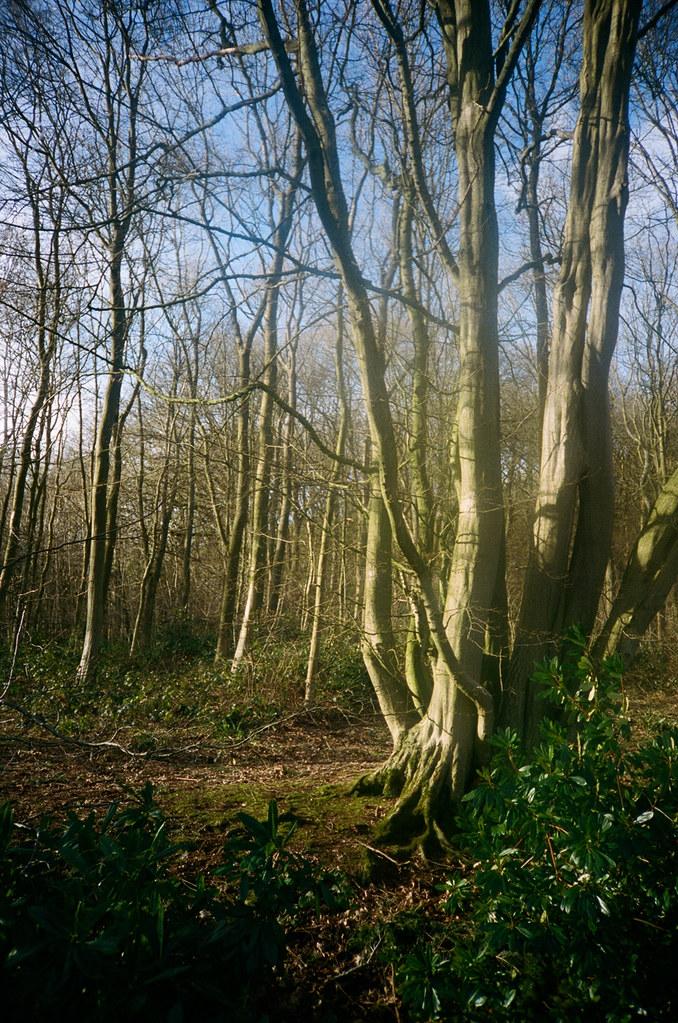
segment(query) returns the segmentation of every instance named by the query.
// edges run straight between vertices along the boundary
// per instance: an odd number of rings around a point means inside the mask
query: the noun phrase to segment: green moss
[[[364,878],[371,866],[366,845],[378,820],[384,813],[388,803],[382,799],[361,799],[350,794],[345,786],[339,784],[319,785],[286,780],[277,785],[244,783],[168,791],[163,795],[163,804],[179,838],[199,844],[210,833],[226,834],[237,822],[237,814],[243,811],[255,817],[263,816],[271,799],[276,799],[282,817],[298,818],[300,825],[293,840],[296,851],[316,856],[326,863],[335,863],[347,873]]]

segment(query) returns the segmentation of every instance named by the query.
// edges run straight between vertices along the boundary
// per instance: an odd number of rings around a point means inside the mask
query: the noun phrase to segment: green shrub
[[[238,896],[227,917],[216,930],[215,938],[225,938],[228,943],[237,942],[248,973],[256,973],[262,965],[280,966],[284,958],[286,943],[284,925],[294,921],[302,910],[312,907],[318,915],[322,906],[334,910],[346,904],[346,890],[337,872],[320,872],[310,860],[291,851],[288,845],[297,828],[297,819],[288,820],[282,827],[276,802],[270,801],[266,821],[260,821],[245,813],[237,814],[241,826],[224,848],[225,864],[215,870],[215,875],[225,879]]]
[[[174,665],[204,657],[213,655],[215,640],[214,636],[206,632],[204,624],[195,619],[185,609],[177,608],[169,618],[161,622],[154,633],[150,649],[139,658],[141,666],[151,666],[169,662]]]
[[[597,667],[587,656],[582,637],[572,634],[566,659],[549,663],[537,674],[546,695],[560,711],[559,720],[544,722],[540,747],[527,755],[512,732],[500,733],[494,741],[496,755],[464,802],[459,820],[461,846],[469,861],[469,873],[444,885],[447,906],[470,930],[465,940],[456,940],[443,970],[438,947],[400,965],[401,991],[415,1018],[528,1019],[625,1021],[638,1018],[675,1019],[678,1012],[678,986],[675,979],[675,938],[678,928],[678,731],[660,730],[651,742],[634,751],[628,741],[630,731],[618,664],[610,660]]]
[[[361,654],[359,637],[352,634],[346,634],[335,638],[332,644],[327,647],[321,658],[321,669],[319,681],[333,701],[349,710],[358,711],[365,709],[376,710],[374,691]]]
[[[15,843],[11,808],[0,808],[0,978],[3,994],[3,1018],[106,1020],[145,1017],[152,1020],[179,1020],[227,1010],[231,1019],[249,1018],[245,1009],[250,981],[265,968],[282,964],[285,948],[285,927],[307,907],[335,906],[338,882],[286,848],[295,825],[280,830],[276,802],[270,804],[266,822],[240,814],[243,828],[225,847],[223,867],[217,872],[227,884],[209,889],[202,878],[189,883],[171,870],[183,848],[167,840],[167,825],[148,784],[125,809],[113,803],[100,822],[93,813],[82,819],[71,813],[65,829],[52,828],[46,820],[32,843]]]
[[[258,697],[253,697],[249,700],[234,704],[219,720],[219,732],[230,739],[239,739],[256,730],[277,720],[283,713],[283,708],[275,703],[268,703]]]

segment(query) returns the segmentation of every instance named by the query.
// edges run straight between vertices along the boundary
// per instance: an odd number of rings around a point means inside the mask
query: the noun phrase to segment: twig
[[[554,852],[550,837],[547,832],[546,838],[556,878],[560,881],[560,874],[558,869]]]
[[[16,634],[14,645],[13,656],[11,664],[7,683],[0,698],[0,701],[4,702],[6,695],[10,688],[12,683],[17,659],[20,640],[26,614],[26,609],[24,606]]]
[[[9,700],[3,695],[0,699],[0,703],[16,711],[46,730],[62,741],[66,743],[89,749],[104,747],[115,747],[131,757],[147,757],[149,751],[137,753],[129,750],[120,744],[111,740],[105,740],[97,742],[76,739],[61,733],[41,717],[32,713],[20,705]]]
[[[355,972],[369,965],[381,943],[382,939],[380,938],[373,946],[366,957],[361,959],[356,964],[341,972],[325,979],[323,986],[326,986],[331,983],[335,983]]]
[[[248,735],[238,742],[226,747],[206,746],[200,741],[178,749],[158,750],[149,750],[138,752],[132,751],[112,739],[97,741],[80,740],[63,734],[47,722],[44,718],[29,711],[24,707],[7,699],[4,694],[0,698],[0,704],[18,712],[49,732],[57,738],[65,743],[89,750],[105,747],[116,748],[130,757],[152,759],[184,753],[201,747],[206,748],[217,748],[226,753],[233,751],[244,745],[258,734],[307,713],[305,710],[297,711],[285,717],[276,719],[251,731]],[[3,692],[7,693],[8,685]]]
[[[358,843],[369,851],[387,860],[398,867],[406,865],[409,861],[400,862],[382,851],[364,842],[360,842]]]
[[[282,718],[278,718],[249,732],[243,739],[227,747],[220,747],[227,753],[237,749],[249,742],[254,736],[300,716],[308,714],[308,709],[302,709]]]
[[[643,918],[633,917],[634,922],[643,924],[660,931],[665,934],[671,933],[669,930],[654,923],[648,920],[642,919]]]

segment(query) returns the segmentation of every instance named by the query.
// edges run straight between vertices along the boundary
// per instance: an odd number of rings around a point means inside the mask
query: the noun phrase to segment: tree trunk
[[[385,365],[376,338],[369,299],[351,245],[333,121],[322,81],[315,44],[304,0],[296,0],[300,71],[305,92],[299,90],[282,40],[270,0],[258,0],[261,21],[280,74],[285,97],[304,139],[316,205],[345,289],[380,486],[394,536],[419,585],[438,660],[429,715],[407,736],[407,767],[403,779],[405,787],[391,822],[396,833],[403,822],[424,845],[448,824],[446,809],[449,800],[460,799],[468,781],[477,741],[481,751],[492,727],[493,705],[490,695],[466,669],[466,663],[480,669],[485,642],[485,616],[496,589],[496,576],[503,537],[501,498],[496,489],[499,478],[498,433],[497,353],[496,348],[496,267],[492,292],[492,245],[497,246],[492,190],[494,165],[490,121],[483,104],[493,93],[489,10],[477,4],[460,4],[458,51],[455,11],[446,27],[456,58],[462,61],[458,134],[471,144],[465,158],[467,175],[462,210],[468,206],[462,275],[466,284],[482,284],[486,289],[480,296],[463,296],[464,372],[459,410],[459,424],[466,476],[462,483],[463,503],[452,574],[453,586],[469,595],[472,615],[459,614],[448,598],[446,632],[435,583],[407,525],[399,495],[397,450],[384,377]],[[398,765],[389,765],[384,773],[391,778]],[[483,77],[479,84],[477,62],[483,63]],[[484,244],[489,244],[489,270],[482,266],[488,257]],[[479,652],[476,642],[479,633],[482,638]],[[430,784],[440,775],[441,785]]]
[[[483,745],[492,711],[492,700],[486,689],[478,690],[503,560],[504,535],[499,447],[499,388],[497,310],[498,242],[494,198],[494,134],[501,98],[494,81],[489,9],[479,3],[438,3],[437,7],[444,40],[459,179],[459,230],[461,242],[454,273],[461,298],[459,332],[459,394],[456,423],[459,476],[459,514],[447,588],[443,634],[424,589],[424,600],[437,653],[431,698],[425,717],[413,728],[386,773],[394,770],[403,777],[403,792],[383,834],[399,842],[406,833],[424,848],[439,841],[449,823],[449,806],[464,795],[478,757],[484,755]],[[412,94],[402,37],[397,25],[389,26],[399,60],[402,90],[407,102]],[[409,137],[417,138],[416,113],[409,109]]]
[[[554,297],[553,329],[542,435],[541,471],[530,552],[515,646],[500,721],[517,729],[530,744],[536,741],[543,708],[536,685],[528,682],[535,663],[547,654],[568,625],[576,621],[587,631],[592,629],[609,556],[614,502],[608,391],[609,366],[616,342],[624,267],[623,225],[628,193],[627,170],[629,140],[628,101],[640,0],[587,0],[583,26],[583,60],[580,78],[580,110],[574,137],[570,193],[560,274]]]
[[[61,476],[63,468],[66,433],[63,427],[59,434],[58,449],[56,459],[53,460],[55,467],[55,476],[51,483],[51,505],[48,519],[45,557],[42,562],[36,596],[36,618],[42,619],[41,609],[46,591],[52,562],[56,521],[61,499]],[[48,616],[48,631],[53,630],[58,616],[53,606],[54,602],[50,600],[51,612]]]
[[[272,421],[274,403],[272,395],[277,382],[279,289],[281,285],[286,245],[292,225],[293,206],[302,170],[301,147],[297,139],[294,165],[288,189],[281,198],[280,219],[275,229],[273,243],[274,257],[266,292],[266,310],[264,318],[265,350],[264,382],[267,388],[262,394],[258,427],[259,437],[252,506],[251,544],[247,594],[232,666],[235,672],[245,656],[252,626],[263,603],[265,584],[268,515],[269,511],[271,455],[273,442]]]
[[[84,641],[77,676],[82,681],[90,681],[96,673],[102,639],[106,593],[111,564],[111,545],[108,534],[110,524],[109,480],[117,426],[123,375],[123,365],[127,326],[121,271],[124,235],[117,231],[111,254],[111,335],[110,366],[96,443],[93,483],[92,487],[87,590],[86,596],[87,606]]]
[[[34,206],[33,213],[35,246],[34,259],[36,274],[38,281],[37,336],[36,340],[39,360],[39,375],[36,394],[30,410],[23,437],[14,482],[8,526],[7,540],[0,572],[0,621],[2,621],[9,588],[19,561],[18,556],[21,545],[21,532],[27,481],[30,471],[34,468],[33,447],[34,437],[43,420],[45,408],[50,398],[52,367],[57,344],[59,318],[61,314],[61,288],[59,250],[59,224],[54,230],[50,256],[54,261],[55,278],[53,283],[47,280],[41,247],[41,228],[39,210]],[[50,315],[48,305],[52,293],[53,308]]]
[[[179,606],[184,612],[188,612],[191,586],[192,552],[194,533],[196,483],[195,476],[195,448],[197,428],[197,411],[196,404],[198,396],[199,358],[198,333],[193,337],[190,358],[187,352],[187,372],[191,402],[190,415],[187,442],[187,460],[186,464],[187,492],[185,509],[185,527],[181,563],[179,594]]]
[[[363,627],[361,652],[383,716],[392,738],[394,750],[399,750],[408,729],[416,718],[413,714],[408,689],[397,661],[395,639],[392,627],[392,534],[391,525],[379,483],[374,480],[368,507],[368,519],[365,558]]]
[[[336,488],[340,477],[340,463],[338,459],[343,456],[348,429],[348,410],[343,361],[344,319],[340,295],[338,307],[338,316],[335,355],[335,369],[340,409],[340,419],[335,449],[338,460],[333,463],[328,484],[328,490],[323,520],[321,526],[321,535],[315,579],[310,647],[309,651],[305,684],[305,704],[308,708],[314,704],[316,695],[316,676],[319,653],[329,547],[337,500]]]
[[[249,476],[250,458],[249,421],[250,399],[248,394],[242,400],[238,408],[237,425],[237,458],[235,503],[232,523],[226,551],[225,567],[219,627],[215,658],[219,661],[230,659],[234,651],[234,625],[237,601],[239,568],[249,509]],[[250,356],[252,336],[249,332],[238,344],[238,383],[240,387],[246,386],[250,377]]]
[[[626,666],[630,663],[642,637],[665,602],[678,577],[678,468],[664,486],[651,511],[647,521],[633,547],[615,600],[607,620],[594,646],[596,656],[610,656],[615,653],[620,654]]]
[[[162,573],[167,546],[171,521],[176,505],[177,480],[173,473],[171,457],[172,447],[178,452],[179,448],[176,436],[176,408],[170,402],[163,429],[165,440],[165,452],[153,500],[154,516],[152,542],[146,545],[146,561],[140,590],[139,601],[130,647],[130,657],[134,657],[138,652],[147,650],[150,645],[157,592]],[[176,396],[179,372],[175,370],[171,393]]]
[[[271,575],[268,611],[274,617],[280,611],[283,588],[284,572],[290,540],[290,527],[293,490],[291,474],[292,466],[292,443],[294,428],[294,418],[291,414],[286,417],[282,440],[281,465],[281,479],[280,488],[282,492],[278,514],[278,525],[271,565]],[[288,389],[287,400],[290,408],[296,409],[297,394],[296,341],[291,344],[287,363]]]
[[[408,445],[414,518],[413,527],[414,538],[429,563],[433,554],[433,528],[434,522],[431,487],[428,475],[428,433],[427,412],[429,392],[429,365],[430,338],[414,277],[413,218],[416,194],[411,182],[407,181],[398,220],[398,246],[400,277],[403,292],[409,303],[407,309],[412,332],[413,352],[413,372]],[[406,643],[405,673],[408,687],[418,713],[423,716],[429,703],[432,691],[432,679],[428,660],[430,633],[426,623],[424,606],[416,590],[409,594],[412,613]]]
[[[20,560],[18,556],[21,548],[21,532],[26,488],[30,471],[34,468],[33,449],[34,436],[49,395],[51,372],[51,361],[54,350],[53,345],[49,351],[43,351],[37,395],[32,405],[22,442],[14,485],[8,527],[7,541],[2,565],[0,569],[0,621],[3,616],[10,585]]]
[[[87,94],[86,78],[77,78],[85,108],[91,113],[94,132],[105,149],[105,173],[108,222],[100,233],[105,245],[108,277],[110,320],[107,379],[96,442],[92,483],[85,630],[82,652],[77,672],[79,679],[89,681],[95,676],[103,635],[104,614],[117,530],[117,505],[121,472],[120,453],[122,426],[119,415],[126,346],[131,317],[127,304],[127,291],[123,277],[123,263],[136,205],[136,182],[138,166],[137,119],[145,72],[145,62],[132,60],[132,47],[137,57],[148,45],[150,40],[143,17],[136,48],[128,25],[117,8],[113,5],[102,10],[103,51],[101,57],[102,82],[96,84],[103,101],[105,114],[99,120]]]
[[[147,563],[143,575],[137,615],[135,622],[130,649],[130,657],[134,657],[138,652],[147,650],[150,645],[157,592],[162,573],[169,532],[169,528],[174,508],[173,500],[165,495],[162,506],[162,513],[155,527],[150,559]]]

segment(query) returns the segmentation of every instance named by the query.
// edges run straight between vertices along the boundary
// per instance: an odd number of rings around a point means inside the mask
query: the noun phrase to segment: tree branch
[[[643,27],[638,30],[637,37],[638,40],[642,39],[646,35],[654,28],[664,15],[668,13],[678,2],[678,0],[668,0]]]
[[[498,292],[500,293],[506,287],[520,278],[523,274],[532,270],[540,268],[540,261],[533,260],[526,263],[521,266],[515,271],[503,279],[498,285]],[[552,265],[559,265],[561,261],[561,257],[557,255],[547,254],[541,258],[541,264]]]

